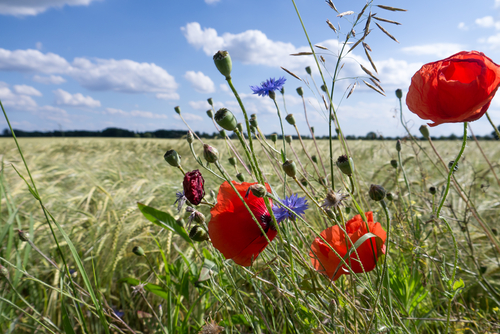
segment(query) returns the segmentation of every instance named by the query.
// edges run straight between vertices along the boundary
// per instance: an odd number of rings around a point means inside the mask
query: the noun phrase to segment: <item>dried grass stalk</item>
[[[353,92],[355,89],[357,85],[356,81],[352,86],[346,98],[346,99],[350,97],[350,96]]]
[[[332,9],[338,13],[339,13],[339,12],[332,1],[330,0],[326,0],[326,2]]]
[[[330,50],[328,48],[321,45],[316,44],[317,45],[313,45],[316,47],[324,50]]]
[[[314,53],[310,52],[298,52],[300,53],[290,54],[292,56],[300,56],[307,55],[311,55]]]
[[[374,16],[373,18],[379,21],[385,22],[398,25],[401,25],[401,23],[399,23],[399,22],[386,19]]]
[[[354,11],[345,11],[347,12],[343,12],[337,15],[337,17],[338,17],[342,18],[341,17],[354,14]]]
[[[386,92],[385,91],[381,85],[377,81],[372,78],[369,79],[374,83],[375,86],[379,88],[382,92]]]
[[[372,50],[370,46],[366,43],[363,42],[363,47],[371,52],[372,52]]]
[[[408,10],[404,9],[393,7],[382,5],[377,5],[377,7],[387,10],[392,11],[401,11],[405,12]]]
[[[378,93],[384,96],[386,96],[383,92],[379,90],[375,87],[369,83],[363,80],[363,81],[365,84],[366,85],[370,88],[377,92]]]
[[[331,29],[335,32],[337,32],[337,30],[334,26],[330,21],[331,20],[327,19],[326,22]]]
[[[289,74],[299,80],[302,81],[302,79],[292,72],[283,67],[280,68],[282,69]]]
[[[369,60],[372,67],[375,71],[377,74],[378,72],[378,71],[368,51],[366,48],[364,48],[366,56],[367,56],[368,60]]]
[[[389,37],[398,43],[400,42],[386,30],[381,26],[377,23],[376,24],[379,28],[380,29]]]
[[[360,65],[361,67],[364,72],[374,79],[378,81],[380,81],[377,77],[372,74],[371,71],[370,71],[365,67],[361,64]]]

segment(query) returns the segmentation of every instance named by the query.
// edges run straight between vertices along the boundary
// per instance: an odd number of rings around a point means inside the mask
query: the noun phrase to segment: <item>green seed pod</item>
[[[386,195],[386,190],[381,186],[372,184],[370,187],[369,191],[369,195],[371,199],[376,201],[380,201],[384,199]]]
[[[301,184],[305,187],[309,185],[308,184],[307,179],[303,178],[300,180]]]
[[[302,87],[298,87],[296,90],[299,96],[303,96],[303,91]]]
[[[493,234],[496,236],[498,235],[498,230],[495,228],[493,228],[491,229]]]
[[[331,209],[327,209],[325,210],[327,214],[330,219],[336,219],[336,216],[334,212]]]
[[[291,144],[293,139],[291,135],[287,135],[286,137],[285,135],[285,139],[286,143]]]
[[[228,159],[229,163],[233,166],[236,166],[237,161],[235,157],[229,157]]]
[[[237,121],[234,115],[231,111],[226,108],[220,108],[216,113],[214,118],[218,125],[222,127],[224,129],[229,131],[233,131],[235,130],[237,125]]]
[[[219,132],[220,135],[223,139],[226,138],[227,134],[226,136],[226,133],[224,129],[221,129]]]
[[[243,174],[242,173],[238,173],[236,176],[237,180],[241,182],[245,182],[245,178]]]
[[[335,131],[338,136],[340,132],[341,131],[337,128],[335,128]]]
[[[253,195],[259,198],[262,198],[266,196],[267,195],[267,191],[266,187],[260,184],[254,184],[249,187],[247,192],[248,194],[248,191],[251,191]]]
[[[181,113],[181,111],[180,106],[175,106],[177,107],[174,107],[175,112],[180,115]]]
[[[285,118],[287,122],[291,125],[295,125],[296,124],[293,114],[288,114]]]
[[[25,242],[29,241],[30,237],[29,233],[25,232],[21,230],[18,230],[18,236],[21,241]]]
[[[198,224],[203,225],[205,222],[205,217],[201,212],[197,211],[194,214],[193,221]]]
[[[175,150],[170,150],[166,152],[164,156],[165,161],[174,167],[178,167],[181,166],[181,158]]]
[[[350,207],[346,207],[345,210],[346,214],[350,214],[351,210],[351,208]]]
[[[231,79],[232,63],[231,58],[228,52],[226,51],[218,51],[213,57],[214,62],[217,68],[221,74],[225,76],[226,80],[227,80]]]
[[[401,141],[398,139],[396,143],[396,149],[399,153],[401,150]]]
[[[314,127],[312,127],[310,128],[312,133],[314,134]]]
[[[204,149],[203,154],[206,161],[210,163],[215,163],[218,159],[219,157],[219,153],[217,149],[207,144],[204,144]]]
[[[429,193],[433,195],[435,195],[437,193],[437,189],[433,186],[432,185],[429,189]]]
[[[430,134],[429,131],[428,127],[425,125],[421,125],[423,126],[420,126],[419,130],[422,135],[425,139],[428,139]]]
[[[251,117],[249,120],[250,125],[256,128],[257,128],[258,124],[257,119],[256,117]]]
[[[394,198],[392,193],[390,192],[389,191],[386,195],[386,198],[390,201],[392,202]]]
[[[176,221],[176,222],[179,226],[183,227],[185,226],[185,222],[183,218],[178,218]]]
[[[145,253],[141,246],[135,246],[132,251],[135,255],[140,256],[145,256]]]
[[[318,163],[318,160],[316,155],[312,155],[311,158],[314,163]]]
[[[401,99],[403,94],[401,89],[397,89],[395,92],[396,95],[398,99]]]
[[[311,75],[312,71],[311,72],[311,68],[312,67],[308,66],[306,67],[305,68],[305,69],[308,75]]]
[[[283,86],[280,90],[280,92],[283,96],[285,93],[285,89]]]
[[[326,85],[321,85],[321,90],[326,93],[327,92],[327,88]]]
[[[243,128],[242,123],[237,123],[237,128],[240,133],[243,134]]]
[[[271,134],[270,137],[271,141],[275,144],[276,144],[278,137],[279,136],[275,133],[273,134]]]
[[[212,105],[213,107],[213,99],[212,98],[208,98],[207,101],[211,107]]]
[[[207,233],[199,226],[195,225],[190,231],[189,233],[189,237],[194,241],[201,242],[209,239],[209,237]]]
[[[276,96],[276,93],[272,90],[271,89],[268,93],[269,97],[273,100],[275,100]]]
[[[354,168],[353,160],[352,162],[352,158],[350,158],[348,159],[346,155],[340,155],[336,162],[337,167],[346,175],[351,176],[353,172],[353,169],[351,169],[351,164]]]
[[[289,176],[291,177],[295,177],[296,175],[296,166],[294,162],[290,160],[287,160],[282,166],[283,171]]]
[[[396,169],[397,167],[398,169],[398,164],[397,160],[394,159],[390,161],[391,166]]]
[[[194,137],[192,132],[190,131],[188,131],[187,136],[186,138],[188,143],[190,144],[194,142]]]
[[[213,116],[213,112],[212,109],[208,109],[210,110],[206,110],[208,111],[206,112],[209,118],[213,118],[214,114]]]

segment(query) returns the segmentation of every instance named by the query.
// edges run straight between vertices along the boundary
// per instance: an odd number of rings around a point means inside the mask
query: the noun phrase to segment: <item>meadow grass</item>
[[[163,154],[173,147],[182,157],[182,166],[186,171],[201,168],[192,156],[186,140],[120,139],[32,138],[19,141],[45,207],[70,237],[100,300],[111,332],[163,333],[196,333],[211,319],[225,327],[227,333],[318,333],[385,332],[391,323],[391,332],[438,333],[443,331],[450,291],[457,291],[451,309],[451,329],[457,332],[497,332],[500,309],[500,267],[499,256],[453,188],[443,209],[459,245],[456,287],[449,287],[454,255],[452,239],[444,224],[433,216],[446,175],[426,141],[419,142],[431,159],[410,141],[403,142],[401,154],[404,168],[412,191],[410,203],[402,174],[390,166],[390,159],[398,159],[394,141],[349,141],[349,147],[355,159],[360,205],[386,227],[383,208],[367,196],[370,183],[379,184],[394,194],[394,200],[387,203],[393,219],[388,268],[390,287],[387,280],[378,281],[376,271],[353,278],[345,275],[334,283],[311,268],[308,254],[315,230],[320,231],[329,225],[315,208],[308,209],[305,218],[310,227],[298,220],[281,224],[284,241],[276,240],[259,257],[252,267],[244,268],[226,260],[209,242],[196,243],[192,246],[175,233],[157,226],[145,219],[136,206],[140,202],[171,214],[174,218],[188,218],[183,210],[180,216],[174,203],[176,191],[182,191],[182,173],[164,162]],[[69,332],[68,326],[81,333],[85,324],[89,333],[105,333],[96,309],[84,287],[74,294],[64,273],[51,264],[50,259],[60,268],[64,266],[42,211],[23,180],[17,174],[12,165],[23,175],[27,175],[12,138],[1,138],[0,143],[1,168],[0,181],[0,262],[8,271],[10,279],[0,281],[0,331],[6,333]],[[474,203],[479,214],[496,236],[500,203],[500,188],[474,142],[470,141],[454,178]],[[282,185],[264,155],[258,154],[262,169],[278,194],[283,192]],[[62,236],[56,232],[76,285],[85,286]],[[444,161],[454,160],[460,141],[435,143]],[[212,203],[222,181],[202,169],[208,198]],[[498,174],[500,150],[497,142],[480,142]],[[209,140],[210,144],[219,149],[223,165],[233,178],[236,173],[227,160],[229,156],[223,140]],[[293,146],[307,171],[315,172],[295,140]],[[17,230],[26,231],[39,252],[18,237]],[[320,182],[310,181],[320,202],[324,197]],[[351,202],[347,200],[347,219],[357,213]],[[131,250],[140,245],[147,255],[139,258]],[[319,141],[320,152],[328,152],[328,141]],[[314,153],[313,141],[305,141],[306,149]],[[431,185],[438,189],[438,195],[432,196],[428,190]],[[200,211],[209,219],[209,209],[200,206]],[[301,192],[296,184],[288,183],[293,192]],[[195,144],[196,153],[202,157],[202,146]],[[339,144],[334,142],[334,152],[340,152]],[[338,173],[336,179],[349,183]],[[376,295],[380,283],[382,294]],[[78,316],[78,305],[84,311]]]

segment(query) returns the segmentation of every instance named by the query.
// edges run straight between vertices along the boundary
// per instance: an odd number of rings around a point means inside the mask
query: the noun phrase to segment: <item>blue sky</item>
[[[312,65],[314,78],[319,85],[320,78],[310,56],[293,57],[289,54],[308,50],[307,42],[291,1],[196,0],[186,1],[156,0],[143,1],[131,0],[0,0],[0,97],[15,128],[27,130],[81,129],[98,130],[113,126],[140,131],[163,129],[186,129],[173,110],[178,104],[193,129],[208,132],[215,130],[205,113],[209,106],[205,99],[213,97],[217,108],[228,107],[242,121],[242,115],[233,96],[228,91],[226,82],[213,65],[212,56],[218,49],[229,50],[233,60],[233,82],[244,100],[247,111],[258,114],[259,124],[266,134],[280,129],[274,107],[269,98],[253,95],[249,87],[272,77],[286,76],[286,107],[297,119],[301,132],[306,133],[302,103],[295,91],[299,85],[304,88],[309,119],[320,136],[328,131],[319,95],[304,69],[308,65]],[[378,22],[399,40],[399,44],[390,39],[372,23],[372,31],[366,39],[387,97],[382,96],[365,86],[362,80],[369,81],[358,64],[371,68],[362,47],[355,48],[346,59],[336,90],[335,103],[345,134],[363,135],[372,130],[386,136],[405,135],[397,117],[398,103],[393,91],[400,87],[406,94],[412,74],[425,63],[444,58],[462,50],[479,50],[500,64],[500,0],[468,1],[388,1],[372,3],[371,11],[379,17],[400,22],[399,26],[388,23]],[[365,1],[334,1],[339,12],[354,11],[353,15],[341,17],[322,0],[296,0],[312,42],[327,47],[329,51],[316,50],[325,57],[327,70],[334,70],[339,42],[352,27],[351,23],[364,5]],[[461,134],[460,124],[444,124],[431,129],[433,135]],[[487,134],[493,130],[485,118],[471,124],[475,134]],[[496,124],[500,124],[500,97],[495,97],[489,111]],[[414,133],[424,121],[413,115],[405,108],[404,113]],[[377,8],[377,4],[406,8],[408,12],[392,12]],[[311,87],[285,73],[281,66],[306,79]],[[346,90],[356,81],[358,85],[348,100],[342,98]],[[328,18],[340,31],[337,35],[325,24]],[[355,28],[358,37],[362,34],[364,22]],[[0,121],[0,129],[7,127],[3,117]],[[292,134],[294,129],[286,125],[285,132]]]

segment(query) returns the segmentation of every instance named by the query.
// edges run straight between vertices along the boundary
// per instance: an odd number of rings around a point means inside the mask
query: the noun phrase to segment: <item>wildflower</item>
[[[360,215],[357,215],[346,223],[345,230],[350,241],[346,241],[346,233],[340,229],[338,225],[333,226],[321,232],[321,236],[329,244],[327,245],[320,237],[316,237],[311,246],[312,251],[310,252],[311,262],[316,270],[326,275],[335,282],[342,274],[349,274],[350,272],[339,256],[343,258],[355,242],[368,232],[366,226]],[[350,256],[345,262],[349,265],[351,270],[356,273],[368,272],[374,269],[380,252],[384,253],[385,249],[386,233],[383,229],[380,223],[373,221],[373,212],[367,212],[366,215],[369,231],[382,239],[376,242],[372,237],[363,242]],[[331,246],[338,254],[338,255],[328,247]]]
[[[306,197],[300,197],[296,194],[294,194],[290,197],[286,196],[284,200],[281,200],[282,203],[294,212],[295,212],[296,216],[284,207],[282,206],[273,205],[272,209],[278,223],[280,223],[288,218],[295,221],[297,215],[303,217],[308,206]]]
[[[185,197],[194,205],[199,205],[205,195],[204,186],[204,180],[201,173],[197,170],[193,170],[193,171],[186,173],[184,179],[183,183],[184,193]]]
[[[211,210],[211,219],[208,225],[208,231],[214,247],[220,251],[227,259],[231,259],[236,263],[243,266],[250,266],[253,262],[269,243],[261,231],[262,228],[271,242],[278,233],[271,221],[271,217],[267,209],[263,198],[259,198],[255,196],[250,192],[248,198],[245,198],[246,191],[252,185],[257,183],[239,183],[232,181],[234,186],[259,222],[261,228],[257,225],[239,197],[232,188],[230,184],[226,181],[220,187],[217,197],[217,203]],[[267,192],[271,191],[270,187],[266,184]]]
[[[322,207],[327,208],[332,208],[334,209],[345,204],[342,202],[350,195],[348,194],[344,194],[341,192],[336,192],[333,190],[329,190],[329,191],[323,203]]]
[[[477,51],[466,52],[462,51],[445,59],[423,65],[421,69],[414,74],[406,99],[406,103],[409,109],[423,119],[434,121],[428,125],[435,126],[444,123],[466,122],[478,120],[488,109],[491,101],[497,90],[500,83],[500,67],[482,53]]]
[[[124,312],[122,311],[117,310],[119,309],[113,308],[113,311],[116,316],[120,318],[122,318],[124,316]]]
[[[260,86],[250,86],[253,92],[253,94],[257,94],[260,96],[269,96],[269,93],[278,90],[280,90],[283,86],[285,84],[286,78],[282,77],[281,77],[276,80],[275,78],[271,78],[264,82],[262,82]]]
[[[187,199],[184,194],[184,191],[180,192],[176,192],[176,198],[177,198],[175,202],[174,201],[174,205],[177,204],[178,213],[179,212],[180,212],[183,206],[187,200]]]

